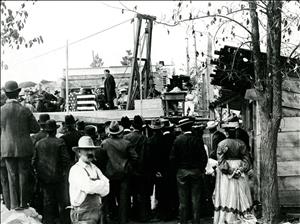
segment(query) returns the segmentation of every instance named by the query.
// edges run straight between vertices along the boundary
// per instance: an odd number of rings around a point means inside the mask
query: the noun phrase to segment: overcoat
[[[1,158],[10,157],[23,157],[32,156],[34,149],[32,141],[30,137],[30,133],[37,133],[40,129],[39,125],[31,111],[27,108],[22,106],[17,100],[7,100],[5,106],[4,104],[1,108]]]
[[[115,87],[116,88],[114,77],[111,75],[110,75],[105,79],[104,83],[105,91],[105,96],[106,102],[113,101],[116,97]]]

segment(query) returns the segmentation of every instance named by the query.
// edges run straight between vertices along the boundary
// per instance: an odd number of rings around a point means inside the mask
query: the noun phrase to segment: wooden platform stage
[[[65,115],[70,114],[71,114],[77,119],[81,121],[83,121],[87,123],[104,123],[107,121],[115,120],[120,121],[123,116],[127,116],[130,119],[134,119],[132,118],[136,115],[142,115],[142,117],[146,120],[150,120],[164,115],[163,110],[161,109],[151,109],[147,108],[149,109],[144,109],[141,111],[140,109],[132,110],[111,110],[89,111],[84,111],[68,112],[70,113],[64,112],[49,112],[50,118],[60,122],[64,121]],[[36,118],[38,121],[39,115],[42,113],[33,113]]]

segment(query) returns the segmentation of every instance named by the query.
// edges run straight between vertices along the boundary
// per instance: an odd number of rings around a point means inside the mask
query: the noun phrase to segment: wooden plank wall
[[[279,196],[281,205],[285,207],[300,207],[300,117],[284,117],[281,122],[280,131],[278,135],[277,150],[278,179],[279,189]]]
[[[278,134],[277,151],[278,179],[280,204],[284,207],[295,207],[300,208],[300,79],[290,79],[283,82],[282,104],[283,108],[283,118],[281,122],[280,129]],[[255,157],[256,161],[255,165],[258,177],[259,175],[260,153],[260,139],[261,135],[260,130],[260,125],[257,118],[255,119],[256,123],[253,123],[256,125],[255,132]],[[257,106],[255,115],[258,117],[259,115]]]

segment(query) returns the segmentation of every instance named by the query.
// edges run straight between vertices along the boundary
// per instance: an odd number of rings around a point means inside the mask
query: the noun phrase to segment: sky
[[[33,37],[41,35],[43,37],[44,43],[40,45],[35,45],[29,49],[24,48],[17,50],[6,49],[2,58],[8,66],[8,70],[2,70],[1,79],[2,83],[12,79],[19,82],[31,80],[37,82],[43,79],[50,80],[56,80],[62,76],[63,69],[66,65],[66,48],[38,57],[38,56],[60,47],[66,46],[67,39],[69,43],[71,43],[82,38],[98,32],[134,17],[134,13],[126,12],[122,14],[121,10],[112,7],[123,7],[118,1],[112,2],[86,1],[37,1],[34,5],[26,3],[29,16],[24,31],[24,36],[29,39]],[[129,21],[124,24],[73,45],[69,46],[69,68],[88,68],[92,61],[92,51],[99,54],[99,56],[103,58],[104,66],[113,66],[120,65],[121,58],[126,55],[126,49],[133,49],[134,41],[133,37],[134,29],[134,24]],[[166,28],[161,25],[155,25],[153,30],[152,45],[152,61],[155,63],[159,61],[182,63],[186,62],[185,55],[185,29],[179,27],[173,28],[168,36]],[[160,17],[165,13],[173,9],[176,4],[170,1],[168,2],[123,2],[128,8],[132,8],[137,4],[139,12]],[[20,2],[7,2],[7,5],[11,7],[22,4]]]
[[[28,39],[41,35],[45,43],[39,45],[37,44],[28,49],[24,47],[18,50],[6,49],[3,55],[1,50],[1,58],[8,66],[8,70],[1,70],[1,87],[7,80],[16,80],[17,82],[30,81],[38,82],[42,80],[48,80],[55,81],[63,76],[63,70],[66,66],[66,42],[71,43],[80,39],[104,30],[127,20],[127,22],[121,25],[69,46],[69,68],[88,68],[92,61],[92,52],[98,53],[103,60],[105,67],[120,65],[121,58],[126,55],[126,50],[130,49],[133,50],[134,40],[135,23],[129,22],[136,14],[126,11],[122,13],[121,8],[125,7],[132,9],[137,6],[137,12],[155,16],[159,22],[172,16],[172,12],[176,7],[179,1],[58,1],[36,1],[34,5],[30,1],[26,1],[26,9],[29,15],[23,32],[23,36]],[[153,65],[163,60],[166,64],[173,64],[178,68],[186,67],[186,50],[187,24],[173,27],[168,27],[155,23],[153,30],[151,56]],[[195,26],[195,30],[200,31],[205,35],[201,36],[197,31],[197,50],[200,52],[206,52],[207,40],[205,23],[198,20]],[[208,9],[208,1],[193,1],[193,8],[206,13]],[[21,5],[22,1],[5,1],[9,8],[17,8]],[[194,52],[193,40],[190,35],[189,40],[189,54],[193,56]],[[211,1],[210,9],[220,7],[224,2]],[[224,44],[233,44],[226,40],[227,43],[219,41],[218,46],[224,46]],[[236,2],[227,1],[225,5],[236,4]],[[214,50],[218,50],[214,43]],[[55,51],[52,50],[61,48]],[[237,31],[236,33],[242,35]]]

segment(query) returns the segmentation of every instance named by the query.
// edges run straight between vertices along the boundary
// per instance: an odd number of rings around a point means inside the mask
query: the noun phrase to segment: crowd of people
[[[43,216],[43,223],[127,223],[130,219],[142,222],[159,220],[164,221],[179,219],[181,224],[190,223],[200,223],[200,217],[214,217],[214,224],[232,223],[239,220],[249,224],[254,218],[250,215],[253,204],[249,182],[252,164],[249,143],[244,131],[239,126],[238,120],[222,124],[225,134],[218,129],[219,122],[202,123],[192,118],[181,119],[176,125],[165,118],[157,118],[148,123],[138,114],[131,120],[127,117],[123,117],[120,122],[114,120],[99,125],[89,125],[77,120],[71,115],[66,115],[62,127],[47,114],[40,114],[38,122],[29,109],[21,105],[17,100],[20,89],[15,81],[10,81],[5,84],[4,90],[9,100],[1,108],[1,183],[4,202],[8,209],[22,210],[32,206]],[[206,127],[211,134],[211,144],[204,144],[203,134]]]

